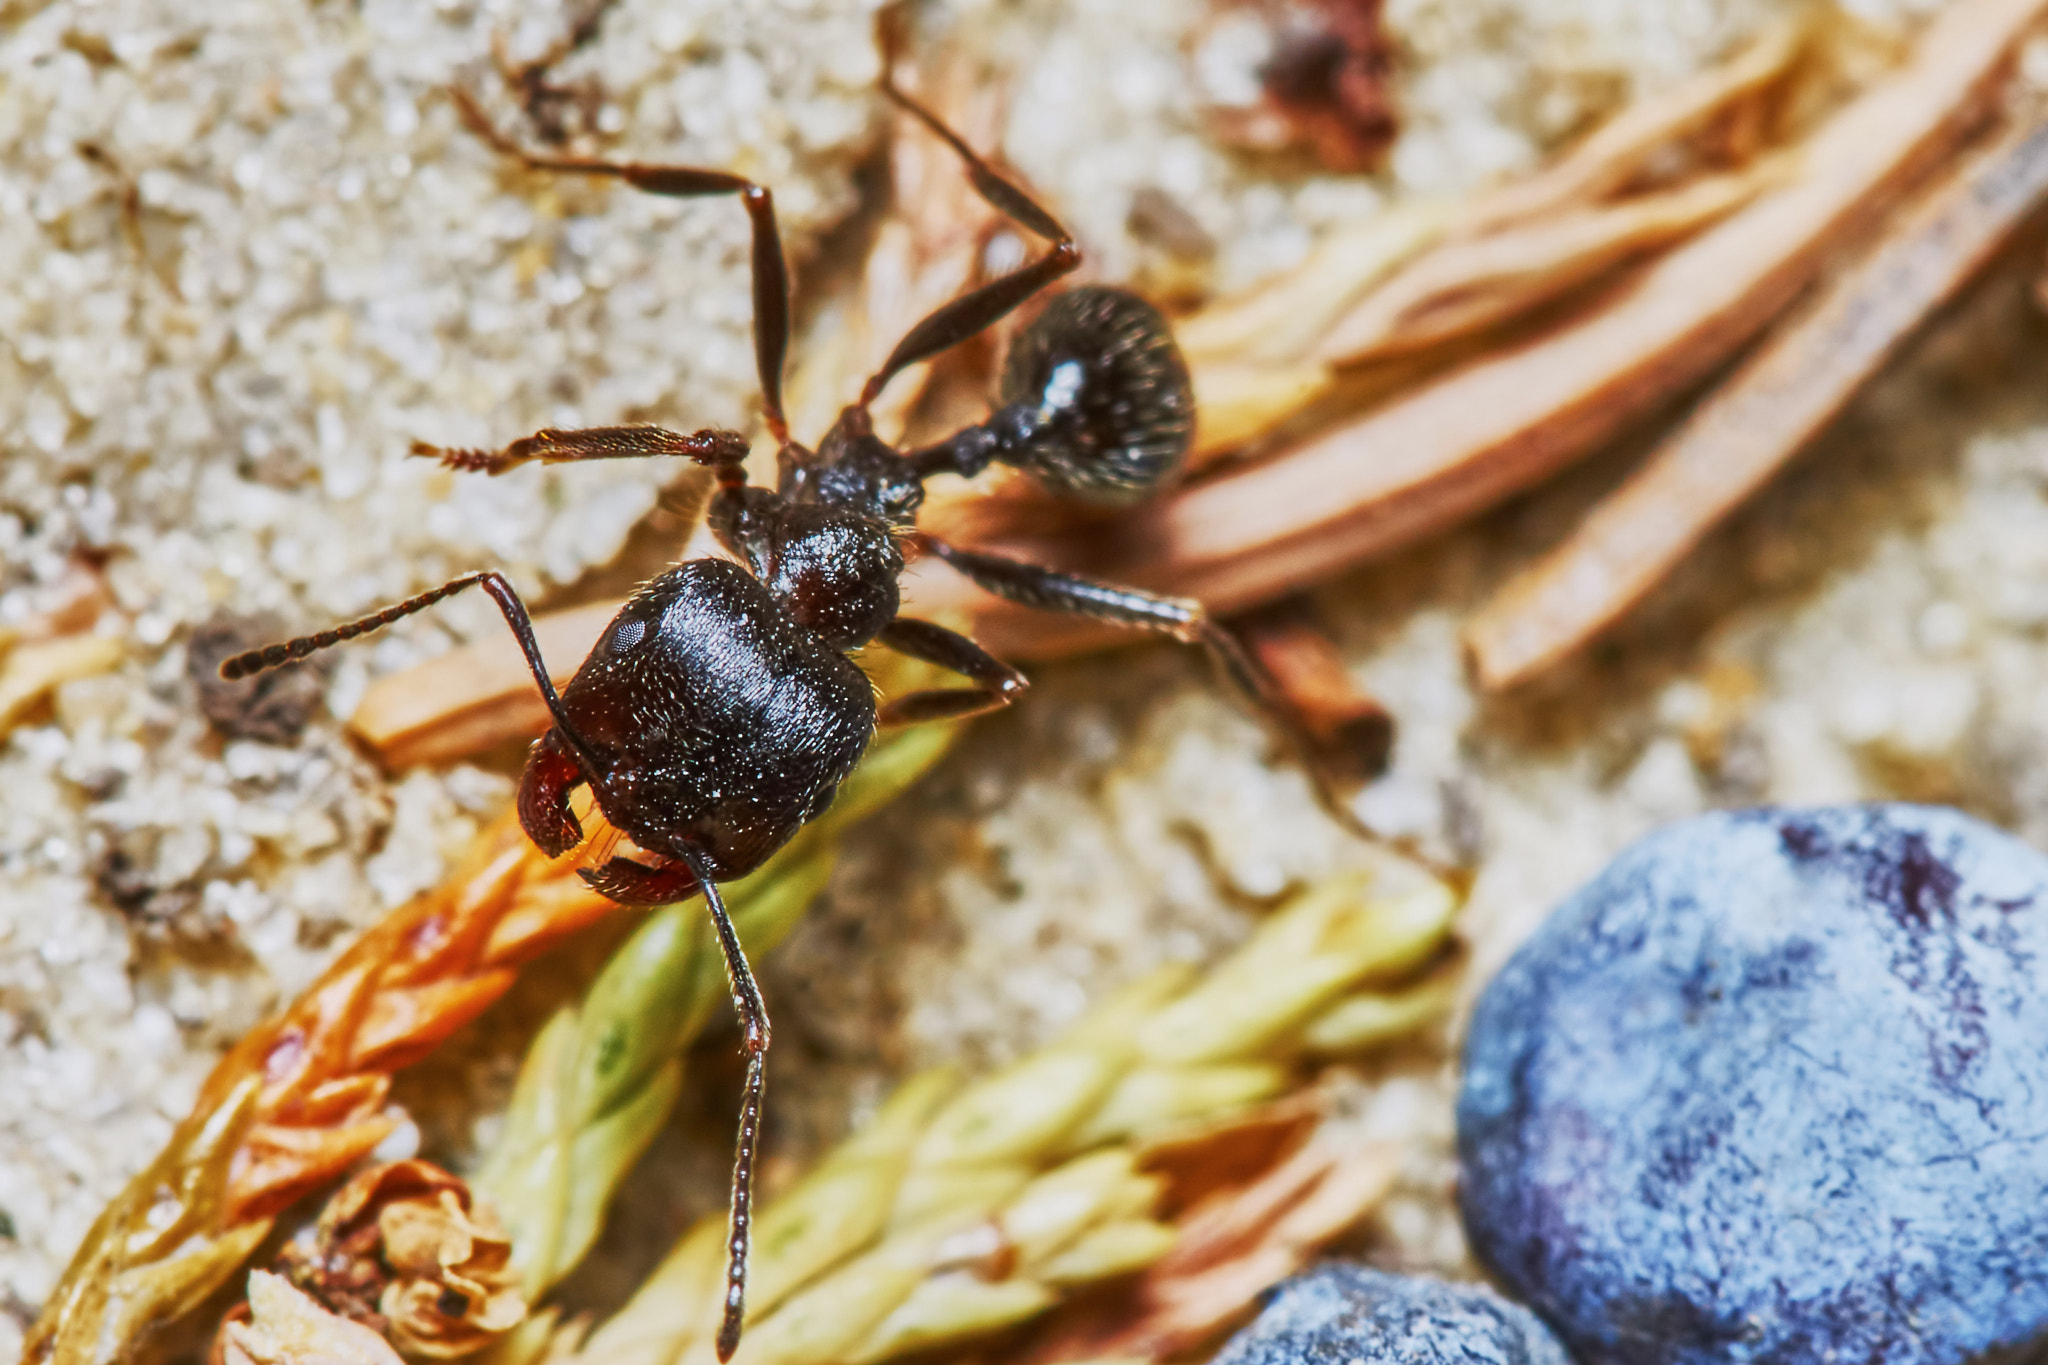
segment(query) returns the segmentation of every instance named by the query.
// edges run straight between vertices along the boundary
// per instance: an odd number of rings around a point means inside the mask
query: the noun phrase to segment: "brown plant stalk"
[[[1838,249],[1871,227],[1930,165],[1959,146],[1978,119],[2018,40],[2047,6],[2040,0],[1962,0],[1930,23],[1902,68],[1876,81],[1797,145],[1784,183],[1595,297],[1548,331],[1474,360],[1261,464],[1211,477],[1109,522],[1027,531],[1043,501],[1027,493],[936,495],[928,505],[936,524],[957,507],[967,541],[1124,583],[1199,597],[1221,612],[1241,611],[1433,534],[1561,470],[1723,363],[1778,317]],[[1544,214],[1584,212],[1632,184],[1673,137],[1700,136],[1778,86],[1807,39],[1792,26],[1767,36],[1732,63],[1625,114],[1523,190],[1500,190],[1481,203],[1490,230],[1518,231]],[[372,689],[352,724],[390,762],[442,760],[543,727],[513,648],[488,640]],[[955,619],[1000,655],[1050,657],[1103,643],[1109,633],[1084,621],[1044,616],[987,597],[938,564],[921,563],[905,577],[906,602],[922,615]],[[1243,413],[1268,424],[1327,392],[1319,361],[1211,361],[1208,368],[1239,389]],[[613,610],[609,603],[538,623],[553,657],[580,658]],[[1426,214],[1418,230],[1353,254],[1348,279],[1374,280],[1431,239]],[[1216,337],[1251,334],[1219,323]]]
[[[1903,348],[1936,309],[1953,297],[1993,259],[2048,196],[2048,116],[2040,108],[1924,197],[1879,247],[1786,325],[1548,556],[1513,579],[1470,622],[1465,637],[1475,676],[1490,691],[1514,686],[1562,660],[1619,619],[1648,594],[1698,542],[1836,417],[1866,382]]]
[[[1864,232],[1933,163],[1952,153],[1980,120],[2019,41],[2048,7],[2042,0],[1962,0],[1932,19],[1905,66],[1852,101],[1802,144],[1799,177],[1650,265],[1589,315],[1496,356],[1487,357],[1291,451],[1284,459],[1221,476],[1142,508],[1113,526],[996,547],[1136,586],[1196,596],[1223,612],[1242,609],[1420,540],[1556,473],[1712,372],[1780,314],[1845,242]],[[918,611],[965,610],[982,638],[1013,654],[1060,652],[1100,638],[1082,627],[989,601],[940,567],[919,565],[905,592]]]
[[[95,1223],[26,1339],[28,1365],[95,1365],[124,1358],[144,1337],[209,1296],[267,1234],[276,1213],[333,1179],[377,1146],[395,1125],[384,1111],[393,1071],[420,1059],[489,1006],[510,986],[520,963],[617,908],[574,876],[574,859],[553,863],[538,854],[509,813],[478,840],[454,877],[391,914],[349,949],[285,1012],[251,1031],[217,1066],[163,1153],[120,1194]]]
[[[1744,206],[1788,174],[1783,160],[1769,157],[1741,170],[1702,177],[1678,188],[1560,213],[1479,237],[1460,237],[1415,260],[1339,321],[1317,346],[1317,353],[1336,365],[1350,366],[1422,351],[1508,321],[1630,261],[1685,239]]]
[[[1768,187],[1773,165],[1751,166],[1772,104],[1783,104],[1800,57],[1819,44],[1815,24],[1791,19],[1770,27],[1729,61],[1625,109],[1546,169],[1468,200],[1406,200],[1366,221],[1335,227],[1297,266],[1242,293],[1211,302],[1175,324],[1175,335],[1189,363],[1200,419],[1187,467],[1196,474],[1222,459],[1271,456],[1279,433],[1319,407],[1360,403],[1412,384],[1419,363],[1542,306],[1583,282],[1690,235]],[[925,523],[936,532],[976,543],[1073,521],[1073,512],[1026,477],[997,474],[964,489],[937,490],[925,507]],[[1702,166],[1719,167],[1718,175],[1697,177]]]

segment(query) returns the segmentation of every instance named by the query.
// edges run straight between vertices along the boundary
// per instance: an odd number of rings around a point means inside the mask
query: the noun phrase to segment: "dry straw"
[[[618,909],[575,876],[576,857],[550,862],[533,849],[509,814],[481,836],[454,877],[375,925],[282,1014],[253,1030],[218,1066],[163,1153],[103,1210],[26,1338],[27,1365],[98,1365],[128,1359],[148,1334],[193,1310],[238,1269],[289,1205],[331,1182],[375,1148],[396,1126],[386,1107],[392,1072],[422,1059],[501,996],[525,961]],[[542,1047],[570,1046],[555,1077],[529,1076],[521,1088],[533,1109],[491,1167],[505,1181],[514,1240],[572,1264],[601,1211],[602,1197],[659,1123],[680,1079],[678,1052],[725,994],[722,977],[709,972],[688,905],[655,917],[670,930],[664,950],[659,930],[634,938],[643,956],[622,955],[591,997],[592,1025],[552,1024]],[[915,780],[949,744],[951,727],[927,725],[879,739],[836,803],[764,868],[727,891],[736,923],[752,949],[761,952],[788,932],[821,882],[838,832]],[[913,684],[926,670],[885,657],[876,669],[886,682]],[[613,1174],[595,1183],[568,1179],[578,1166]],[[655,992],[640,975],[665,969],[674,971]],[[549,1283],[546,1266],[523,1258],[519,1267]],[[622,996],[641,1013],[612,1010]]]
[[[514,1261],[530,1297],[537,1297],[576,1265],[597,1235],[612,1192],[667,1117],[682,1084],[683,1051],[714,1013],[730,1007],[723,959],[703,906],[694,900],[654,910],[612,958],[580,1004],[565,1006],[545,1024],[523,1065],[500,1139],[471,1182],[491,1197],[514,1243]],[[742,941],[756,955],[785,938],[829,878],[840,833],[893,798],[931,765],[951,739],[951,727],[927,726],[892,732],[878,741],[825,815],[807,827],[762,871],[725,888],[726,902]]]
[[[1042,1315],[1076,1287],[1141,1270],[1173,1252],[1180,1233],[1157,1216],[1162,1179],[1140,1168],[1144,1140],[1282,1095],[1299,1085],[1303,1053],[1353,1050],[1407,1032],[1448,1005],[1444,983],[1399,984],[1443,949],[1456,899],[1445,886],[1417,878],[1402,887],[1355,875],[1318,886],[1273,915],[1241,950],[1198,980],[1189,969],[1166,969],[1120,992],[1049,1046],[991,1077],[964,1086],[952,1072],[931,1072],[906,1083],[869,1125],[764,1212],[758,1228],[742,1365],[863,1365],[968,1339]],[[623,1310],[588,1335],[542,1314],[495,1349],[492,1365],[561,1359],[631,1365],[710,1360],[719,1314],[723,1217],[710,1217],[690,1232]],[[512,1126],[537,1128],[547,1107],[531,1079],[557,1066],[568,1045],[557,1035],[537,1046]]]

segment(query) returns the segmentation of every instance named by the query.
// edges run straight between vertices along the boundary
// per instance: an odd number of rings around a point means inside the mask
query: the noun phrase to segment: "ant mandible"
[[[778,445],[779,481],[773,491],[746,483],[747,439],[726,429],[683,434],[648,425],[541,431],[493,452],[413,446],[454,469],[500,474],[524,463],[682,455],[714,472],[707,523],[735,559],[687,560],[644,584],[624,606],[565,688],[554,689],[522,601],[502,573],[477,571],[345,625],[232,657],[219,670],[237,680],[375,630],[475,585],[493,597],[517,640],[554,723],[530,750],[516,807],[527,836],[550,858],[565,854],[584,839],[569,796],[587,784],[603,817],[628,835],[647,860],[621,855],[578,872],[594,890],[622,904],[653,907],[704,894],[724,957],[747,1060],[730,1205],[727,1276],[717,1355],[727,1361],[740,1340],[770,1019],[717,886],[750,873],[828,805],[880,726],[962,717],[1007,706],[1027,689],[1025,676],[956,631],[899,614],[899,577],[912,557],[933,554],[990,593],[1030,607],[1081,615],[1198,644],[1306,756],[1305,732],[1269,677],[1198,602],[1120,587],[945,543],[914,529],[925,480],[941,472],[972,476],[1001,460],[1071,495],[1111,505],[1136,500],[1178,472],[1195,422],[1188,373],[1160,313],[1135,295],[1113,288],[1080,287],[1058,295],[1016,340],[1005,363],[1003,407],[939,443],[899,452],[874,435],[868,409],[895,374],[983,331],[1080,263],[1077,243],[1062,223],[986,163],[931,112],[884,79],[885,93],[955,151],[983,200],[1050,245],[1033,261],[940,307],[910,330],[813,451],[790,438],[781,385],[790,331],[789,285],[770,189],[725,171],[534,153],[502,134],[464,92],[454,92],[463,120],[497,151],[530,169],[603,176],[667,197],[738,194],[751,219],[756,358],[766,426]],[[847,653],[872,642],[963,675],[973,686],[915,691],[878,706],[869,680]],[[1344,818],[1313,761],[1319,794]]]

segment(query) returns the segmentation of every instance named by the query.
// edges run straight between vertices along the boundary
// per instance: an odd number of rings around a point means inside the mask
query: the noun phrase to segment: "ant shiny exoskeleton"
[[[1080,262],[1072,234],[919,104],[885,82],[886,93],[958,154],[982,199],[1051,245],[1033,261],[942,306],[911,329],[813,451],[791,440],[781,397],[790,324],[789,285],[770,190],[729,172],[534,153],[507,139],[458,91],[464,120],[498,151],[531,169],[612,177],[669,197],[738,194],[751,218],[756,355],[766,426],[779,446],[778,488],[747,485],[744,436],[716,429],[686,435],[650,426],[541,431],[494,452],[414,447],[453,468],[498,474],[524,463],[685,455],[715,473],[708,524],[738,562],[711,557],[683,562],[639,588],[559,695],[544,667],[524,605],[502,574],[482,570],[340,627],[242,654],[220,665],[223,677],[237,679],[367,633],[476,584],[496,601],[517,639],[554,722],[532,749],[518,788],[518,813],[529,838],[550,857],[565,854],[584,838],[569,795],[586,784],[606,820],[630,837],[647,860],[621,855],[579,872],[595,890],[625,905],[661,905],[703,892],[724,954],[748,1060],[732,1188],[727,1286],[717,1352],[727,1360],[740,1338],[769,1018],[717,886],[750,873],[829,804],[878,726],[959,717],[1007,706],[1027,688],[1026,678],[960,633],[899,614],[899,577],[911,557],[933,554],[991,593],[1034,608],[1075,613],[1204,645],[1232,682],[1300,744],[1301,726],[1265,673],[1196,601],[1123,588],[944,543],[914,529],[926,479],[940,473],[976,474],[1000,460],[1077,497],[1114,504],[1137,499],[1175,475],[1188,448],[1195,418],[1188,373],[1160,313],[1131,293],[1084,287],[1058,295],[1015,341],[1005,367],[1001,408],[939,443],[899,452],[874,435],[868,409],[894,375],[988,328]],[[881,704],[849,652],[873,641],[963,675],[973,687],[916,691]]]

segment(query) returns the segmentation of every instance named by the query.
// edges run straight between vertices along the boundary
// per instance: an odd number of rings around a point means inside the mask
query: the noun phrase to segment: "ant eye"
[[[638,619],[627,619],[617,623],[612,632],[610,643],[610,648],[614,653],[623,654],[639,643],[646,633],[646,623]]]

